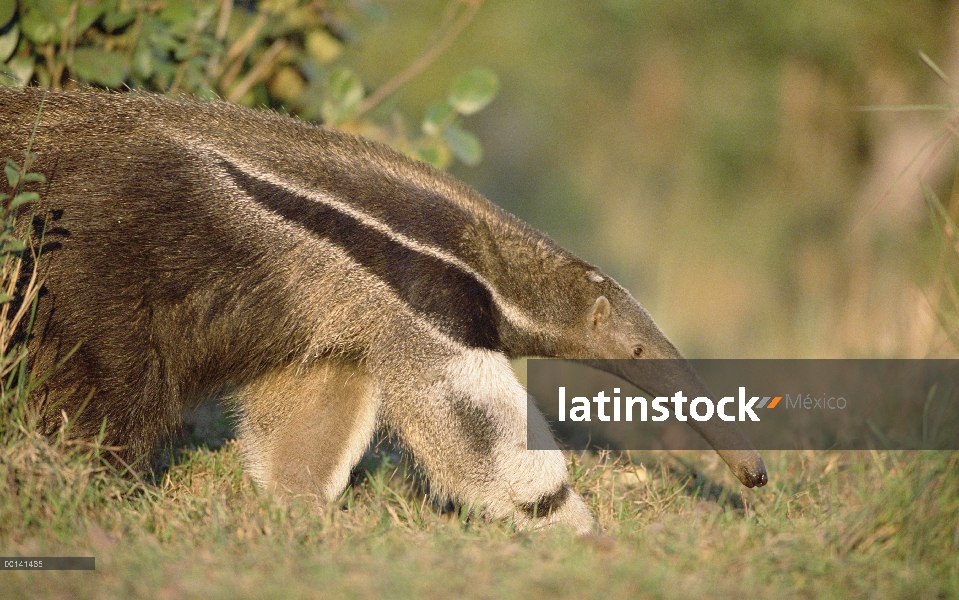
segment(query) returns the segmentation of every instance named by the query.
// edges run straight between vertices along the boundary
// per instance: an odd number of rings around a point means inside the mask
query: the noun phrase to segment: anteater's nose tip
[[[747,467],[742,468],[739,478],[743,485],[750,488],[757,487],[761,487],[766,485],[768,481],[768,476],[764,464],[760,461],[759,465],[751,468]]]
[[[743,484],[750,488],[757,487],[761,487],[766,485],[768,481],[768,476],[765,468],[762,468],[756,472],[748,472],[744,473],[744,477],[742,479]]]

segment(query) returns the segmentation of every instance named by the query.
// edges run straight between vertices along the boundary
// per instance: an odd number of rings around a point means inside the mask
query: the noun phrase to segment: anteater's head
[[[590,269],[579,274],[580,285],[568,287],[566,303],[573,313],[566,323],[566,330],[556,348],[556,356],[563,358],[595,359],[629,359],[612,361],[599,360],[590,364],[617,375],[652,396],[669,396],[681,389],[688,398],[703,396],[715,399],[703,382],[632,295],[608,277]],[[749,487],[766,485],[767,474],[762,460],[750,442],[735,423],[723,421],[717,418],[702,422],[690,420],[690,424],[715,448],[741,482]]]

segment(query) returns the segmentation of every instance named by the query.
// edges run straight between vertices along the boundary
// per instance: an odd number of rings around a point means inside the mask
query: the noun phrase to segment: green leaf
[[[106,87],[117,88],[123,84],[128,66],[126,59],[122,54],[93,47],[75,49],[74,56],[73,72],[83,80],[96,83]]]
[[[16,187],[20,180],[20,176],[19,169],[11,164],[7,164],[4,168],[8,183],[11,188]]]
[[[23,251],[26,247],[25,242],[21,240],[10,240],[5,242],[0,250],[0,254],[6,253],[19,252]]]
[[[154,60],[152,51],[148,44],[142,43],[137,45],[132,58],[132,68],[135,75],[144,78],[148,78],[153,74],[154,68]]]
[[[84,32],[94,24],[103,14],[107,8],[107,2],[92,2],[88,0],[80,0],[78,3],[76,18],[73,28],[78,36]]]
[[[133,11],[123,11],[118,10],[114,11],[107,11],[102,22],[104,27],[110,32],[114,32],[123,28],[131,24],[135,20],[137,12]]]
[[[72,0],[32,0],[34,4],[45,20],[55,25],[59,29],[65,26],[70,19],[71,14]]]
[[[0,304],[3,304],[12,301],[15,297],[11,295],[4,292],[0,292]]]
[[[448,98],[450,104],[462,115],[470,115],[476,113],[490,103],[498,92],[499,82],[496,74],[487,69],[478,68],[459,76],[452,85]]]
[[[17,85],[22,86],[28,85],[33,75],[35,59],[32,55],[28,57],[16,57],[9,60],[6,65],[15,77]]]
[[[24,192],[19,194],[14,197],[10,204],[11,209],[15,208],[27,203],[39,201],[39,194],[35,192]]]
[[[444,137],[453,153],[464,163],[470,166],[478,164],[482,158],[482,148],[478,139],[471,133],[464,130],[456,124],[451,124],[444,129]]]
[[[455,113],[453,108],[448,102],[437,102],[430,105],[426,110],[422,126],[422,130],[425,135],[431,136],[441,131],[443,127],[450,123]]]
[[[17,47],[19,40],[19,24],[13,24],[6,32],[0,35],[0,63],[4,62],[12,56]]]
[[[194,5],[188,0],[168,0],[163,9],[159,12],[158,16],[161,21],[169,25],[171,34],[185,38],[195,25],[196,19],[196,13]]]
[[[0,85],[12,86],[17,85],[17,81],[15,77],[9,69],[2,63],[0,63]]]
[[[174,51],[180,44],[173,35],[169,26],[165,23],[150,15],[147,15],[144,20],[143,37],[154,49],[164,51]]]
[[[321,116],[325,122],[334,125],[349,119],[355,112],[363,98],[364,94],[362,83],[357,75],[347,68],[341,67],[330,72],[326,83],[325,96],[321,110]]]
[[[20,24],[23,34],[32,41],[38,44],[45,44],[56,40],[58,31],[55,23],[45,18],[40,10],[30,9],[20,18]]]
[[[414,154],[417,158],[434,166],[440,169],[444,169],[448,167],[451,160],[451,153],[448,145],[438,140],[429,139],[417,143],[414,149]]]
[[[195,45],[187,43],[180,43],[174,50],[174,59],[179,62],[184,62],[193,56],[196,50]]]
[[[44,175],[39,173],[25,173],[22,178],[22,181],[27,182],[38,182],[43,183],[47,181]]]
[[[177,70],[177,66],[168,61],[155,61],[153,64],[153,77],[157,86],[161,88],[165,88],[169,86],[176,75]]]
[[[15,0],[0,0],[0,29],[11,21],[16,13],[17,1]]]

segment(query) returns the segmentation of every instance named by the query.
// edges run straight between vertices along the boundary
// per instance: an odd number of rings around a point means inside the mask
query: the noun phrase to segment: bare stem
[[[279,39],[274,42],[260,58],[257,62],[240,82],[232,89],[227,97],[227,100],[234,103],[239,101],[248,90],[270,73],[281,53],[288,45],[285,40]]]
[[[215,34],[215,39],[218,43],[222,43],[225,38],[232,13],[233,4],[233,0],[221,0],[220,6],[219,17]],[[207,65],[206,73],[208,82],[212,79],[219,68],[219,62],[223,54],[222,48],[211,55]]]
[[[420,74],[446,50],[471,21],[482,4],[484,0],[454,0],[454,2],[466,4],[466,8],[457,20],[453,22],[441,38],[405,69],[386,82],[361,102],[354,116],[356,118],[375,107],[410,80]]]
[[[268,17],[267,13],[259,13],[254,21],[245,31],[242,36],[235,41],[227,51],[219,68],[229,67],[224,75],[219,78],[218,86],[221,91],[225,91],[239,74],[247,55],[257,39],[260,32],[267,23]],[[220,76],[217,72],[214,76]]]

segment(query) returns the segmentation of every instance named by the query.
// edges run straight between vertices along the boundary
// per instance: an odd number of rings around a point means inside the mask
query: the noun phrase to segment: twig
[[[76,31],[75,27],[77,16],[79,2],[73,2],[70,7],[67,22],[65,23],[61,32],[61,41],[60,52],[61,56],[65,56],[65,62],[72,71],[73,67],[74,53],[76,42]],[[73,88],[73,81],[68,79],[66,87],[68,90]]]
[[[946,207],[946,211],[953,223],[959,222],[959,169],[956,169],[954,173],[953,183],[948,204]],[[949,128],[954,134],[957,130],[954,120]],[[957,242],[954,236],[953,243]]]
[[[206,19],[196,22],[191,32],[186,44],[190,49],[189,55],[179,64],[173,81],[167,92],[171,96],[177,92],[185,75],[190,63],[190,59],[194,58],[197,54],[196,42],[199,36],[206,27],[208,23],[209,17]]]
[[[215,34],[215,38],[217,42],[222,42],[225,38],[228,28],[230,19],[232,14],[233,4],[233,0],[221,0],[220,14]]]
[[[149,488],[146,483],[132,466],[126,461],[116,452],[112,448],[107,451],[125,468],[125,472],[133,476],[145,493],[155,496],[159,496]]]
[[[950,87],[956,90],[958,86],[953,82],[951,78],[947,76],[937,64],[927,55],[924,52],[920,51],[919,56],[922,62],[929,68],[945,83]]]
[[[286,49],[288,43],[282,39],[277,39],[261,57],[253,67],[239,83],[232,89],[227,97],[227,100],[234,103],[239,101],[248,90],[261,80],[267,76],[278,59],[281,52]]]
[[[235,41],[227,51],[220,68],[230,65],[228,71],[219,79],[219,87],[222,92],[227,89],[239,73],[246,57],[257,38],[260,32],[267,23],[268,17],[267,13],[259,13],[254,21],[246,30],[240,38]]]
[[[257,15],[254,21],[247,29],[241,37],[235,41],[228,50],[224,59],[228,62],[232,61],[246,54],[255,41],[260,31],[265,25],[268,19],[268,13],[262,12]]]
[[[460,16],[449,28],[436,44],[429,48],[418,58],[405,69],[386,82],[361,102],[353,118],[358,117],[376,106],[410,80],[421,73],[447,49],[471,21],[482,4],[483,0],[453,0],[467,4],[466,8]]]
[[[38,279],[39,274],[37,269],[33,269],[23,294],[24,301],[20,305],[11,322],[17,324],[21,322],[30,308],[30,303],[26,301],[33,298],[39,291],[41,284]],[[19,264],[16,270],[19,278],[20,268]]]
[[[47,43],[42,46],[40,52],[44,58],[47,67],[51,77],[50,88],[56,91],[62,90],[60,81],[62,77],[65,66],[57,59],[54,47],[52,43]]]
[[[931,146],[936,145],[932,153],[934,155],[938,154],[939,152],[951,138],[949,131],[944,128],[938,135],[929,139],[908,162],[894,179],[886,190],[880,197],[856,223],[850,230],[847,236],[847,239],[852,237],[865,224],[868,219],[888,197],[905,176],[913,167],[919,159]]]
[[[233,0],[221,0],[219,17],[215,34],[215,39],[218,44],[222,43],[225,38],[232,13],[233,5]],[[222,48],[211,55],[207,66],[206,73],[208,85],[219,68],[219,63],[222,53]]]

